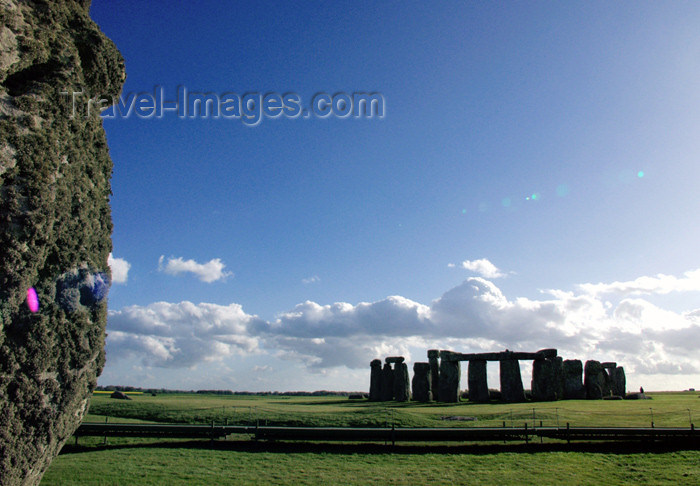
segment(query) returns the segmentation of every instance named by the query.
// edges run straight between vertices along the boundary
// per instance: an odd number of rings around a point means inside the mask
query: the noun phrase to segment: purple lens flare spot
[[[36,292],[34,288],[30,287],[27,291],[27,305],[30,311],[34,313],[38,312],[39,308],[39,300]]]

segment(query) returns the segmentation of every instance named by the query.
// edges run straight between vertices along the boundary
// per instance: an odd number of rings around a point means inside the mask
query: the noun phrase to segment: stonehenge
[[[381,359],[375,359],[370,362],[371,371],[369,400],[374,401],[407,401],[411,399],[422,402],[436,401],[448,403],[460,402],[461,361],[468,361],[468,398],[470,402],[482,403],[490,401],[490,395],[487,378],[487,361],[498,361],[500,374],[500,398],[502,402],[514,403],[527,401],[520,369],[520,360],[532,360],[531,400],[536,401],[553,401],[565,399],[600,399],[610,397],[626,397],[626,379],[624,369],[613,362],[586,361],[585,366],[579,359],[563,360],[556,349],[543,349],[533,353],[509,351],[465,354],[447,350],[433,350],[427,352],[428,362],[417,362],[413,364],[414,378],[409,381],[408,367],[401,356],[386,357],[383,369]]]
[[[387,357],[383,368],[379,359],[372,360],[370,364],[371,371],[369,400],[374,401],[408,401],[411,395],[410,390],[411,383],[409,377],[408,368],[403,357]]]

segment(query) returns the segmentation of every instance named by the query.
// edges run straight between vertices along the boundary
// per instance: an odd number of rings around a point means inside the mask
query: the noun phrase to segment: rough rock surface
[[[515,359],[504,359],[500,361],[500,376],[502,399],[505,402],[521,402],[525,401],[525,397],[520,370],[519,361]]]
[[[536,401],[555,401],[563,398],[563,366],[561,357],[554,357],[552,358],[542,359],[533,361],[533,369],[531,387],[532,399]]]
[[[600,399],[611,394],[610,380],[609,376],[599,361],[591,360],[587,360],[584,369],[584,384],[586,391],[586,398],[591,399]]]
[[[400,402],[404,402],[410,400],[410,386],[411,384],[407,364],[403,362],[397,362],[394,371],[394,399]]]
[[[459,361],[449,361],[444,358],[440,360],[440,368],[439,401],[449,403],[458,402],[460,397],[459,394],[461,369]]]
[[[626,378],[624,368],[620,366],[618,366],[610,371],[611,386],[612,390],[612,394],[616,396],[624,397],[626,393]]]
[[[381,401],[389,401],[393,399],[394,381],[394,371],[389,363],[386,363],[383,368],[381,377],[380,398]]]
[[[439,375],[439,350],[428,350],[427,354],[429,359],[430,369],[431,373],[431,377],[432,399],[438,401],[439,399],[439,382],[440,384]]]
[[[484,360],[470,360],[468,363],[468,382],[469,400],[472,402],[489,402],[489,394],[487,378],[487,362]]]
[[[583,383],[583,363],[579,360],[564,360],[563,365],[564,395],[564,399],[584,399],[586,395],[585,389]]]
[[[382,377],[381,360],[377,359],[373,359],[370,364],[371,368],[370,384],[369,399],[372,401],[381,401],[381,385]]]
[[[110,398],[115,399],[127,400],[131,400],[131,398],[126,394],[120,391],[114,391],[110,396]]]
[[[104,363],[104,342],[106,318],[106,297],[110,276],[107,260],[111,248],[110,179],[112,166],[101,121],[95,109],[86,117],[86,103],[78,103],[73,117],[72,95],[60,93],[84,90],[85,96],[118,97],[124,78],[123,60],[113,43],[106,38],[89,16],[89,0],[33,1],[1,0],[0,63],[0,485],[37,485],[51,461],[81,421]],[[29,287],[36,289],[40,308],[35,314],[28,309],[26,298]]]
[[[428,402],[432,400],[431,382],[432,382],[431,368],[429,363],[417,362],[413,365],[414,375],[412,381],[412,390],[413,400],[423,402]]]

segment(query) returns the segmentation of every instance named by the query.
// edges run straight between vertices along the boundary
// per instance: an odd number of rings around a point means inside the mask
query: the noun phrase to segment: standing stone
[[[438,401],[439,399],[439,360],[438,362],[439,354],[439,350],[428,350],[428,355],[430,367],[431,379],[431,383],[432,399]]]
[[[502,400],[506,402],[521,402],[525,401],[524,391],[520,372],[519,361],[515,359],[504,359],[500,361],[500,372],[501,392]]]
[[[609,380],[608,376],[600,362],[593,360],[588,360],[585,365],[584,370],[584,384],[586,392],[586,397],[589,399],[600,399],[604,396],[610,395]]]
[[[487,360],[470,360],[468,363],[468,384],[469,400],[472,402],[489,402],[489,393],[487,379]]]
[[[553,379],[552,386],[554,390],[556,396],[555,400],[560,400],[564,398],[564,377],[563,362],[563,358],[559,356],[555,356],[557,357],[551,358],[553,370]]]
[[[370,362],[371,370],[369,398],[370,401],[381,401],[381,387],[382,379],[381,360],[375,359]]]
[[[601,365],[604,371],[603,384],[604,382],[603,392],[603,396],[612,396],[612,375],[617,366],[616,362],[602,362]]]
[[[414,375],[412,381],[412,390],[413,400],[423,402],[427,402],[432,400],[431,383],[432,379],[431,372],[431,367],[429,363],[418,362],[413,365]]]
[[[564,399],[584,399],[586,395],[582,377],[583,375],[583,363],[579,360],[566,360],[563,362],[564,388],[563,393]]]
[[[611,380],[612,394],[616,396],[625,397],[626,393],[626,378],[624,368],[619,366],[611,370]]]
[[[450,403],[459,402],[460,376],[461,372],[460,361],[449,361],[443,358],[440,361],[440,382],[439,397],[441,402]]]
[[[563,371],[562,358],[557,356],[553,358],[541,359],[534,360],[531,387],[532,395],[532,399],[536,401],[551,401],[558,400],[563,398]]]
[[[381,401],[390,401],[393,399],[394,381],[394,371],[389,363],[386,363],[382,370],[381,381],[380,396]]]
[[[410,384],[408,368],[406,363],[402,362],[397,362],[394,371],[394,399],[400,402],[404,402],[410,400]]]
[[[0,460],[0,483],[5,486],[38,484],[49,464],[83,419],[105,362],[104,344],[110,271],[107,258],[112,248],[110,203],[112,163],[97,105],[87,112],[88,98],[112,99],[118,97],[125,77],[123,59],[115,46],[90,17],[90,1],[24,0],[3,0],[0,9]],[[27,297],[30,287],[36,292],[40,306],[37,312],[28,310]],[[78,92],[73,107],[73,91]]]

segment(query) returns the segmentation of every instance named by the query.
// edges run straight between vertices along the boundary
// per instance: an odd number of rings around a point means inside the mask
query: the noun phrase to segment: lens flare
[[[568,195],[570,191],[569,185],[565,184],[560,184],[556,189],[557,194],[559,197],[563,197]]]
[[[39,302],[37,294],[34,288],[30,287],[27,291],[27,305],[29,309],[32,313],[36,313],[39,309]]]

